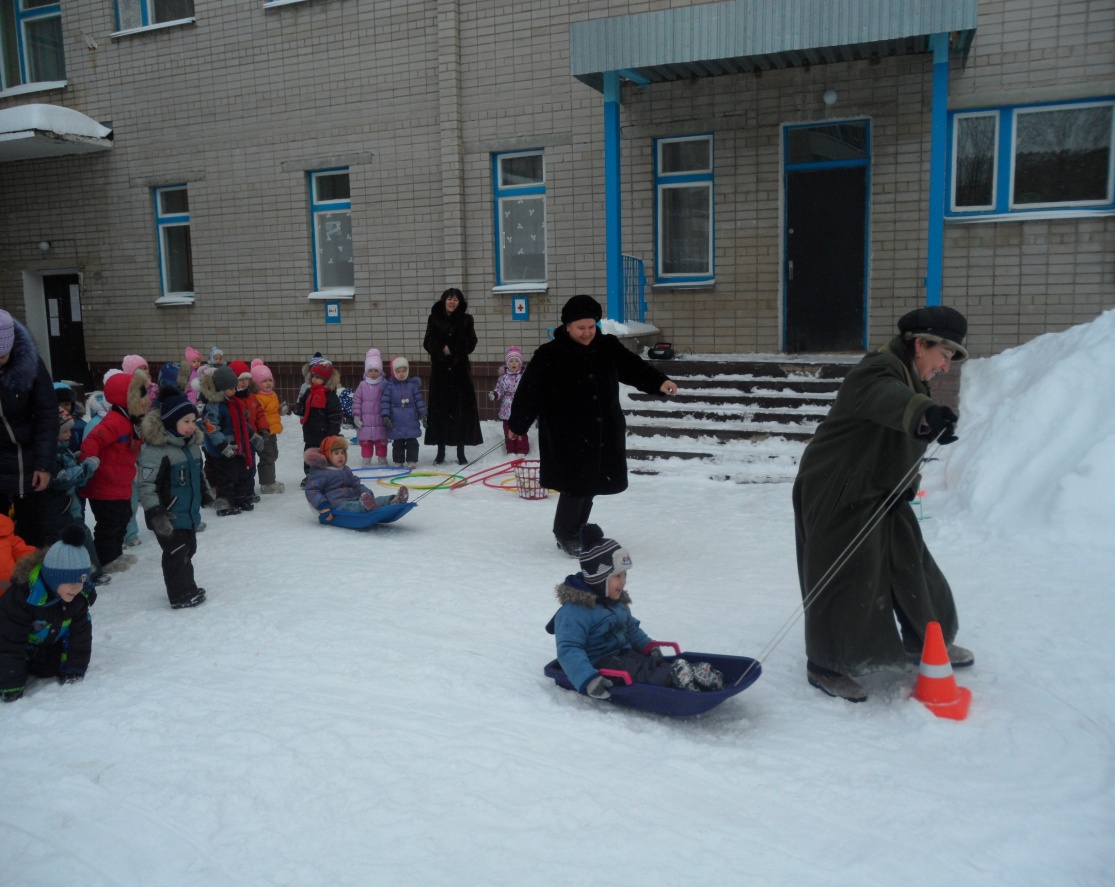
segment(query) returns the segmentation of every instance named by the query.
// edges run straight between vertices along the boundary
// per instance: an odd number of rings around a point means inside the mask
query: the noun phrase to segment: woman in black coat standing
[[[474,387],[470,377],[470,356],[477,344],[473,318],[467,312],[467,303],[460,289],[448,288],[431,310],[423,343],[431,361],[430,393],[427,399],[428,421],[424,444],[437,446],[436,465],[444,462],[446,445],[456,445],[458,464],[468,464],[463,447],[477,445],[483,442]]]
[[[629,350],[615,336],[600,333],[595,324],[602,318],[602,306],[589,295],[576,295],[567,302],[561,313],[562,326],[555,329],[553,339],[538,348],[525,370],[514,399],[508,424],[510,435],[523,436],[537,417],[539,429],[540,484],[560,492],[553,528],[558,547],[572,556],[580,556],[580,529],[587,521],[596,495],[618,494],[627,488],[626,425],[619,401],[619,382],[630,385],[645,393],[674,395],[678,388],[672,380]]]

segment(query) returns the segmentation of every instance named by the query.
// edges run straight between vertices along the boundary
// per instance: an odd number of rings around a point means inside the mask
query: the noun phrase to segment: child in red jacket
[[[123,544],[127,526],[132,514],[131,501],[136,462],[141,444],[138,428],[148,407],[147,387],[149,378],[143,370],[131,374],[121,373],[114,375],[105,382],[104,398],[109,410],[102,420],[85,436],[80,451],[81,461],[97,456],[101,464],[88,482],[79,491],[79,495],[88,500],[95,519],[94,545],[105,572],[121,572],[137,560],[136,556],[123,554]]]

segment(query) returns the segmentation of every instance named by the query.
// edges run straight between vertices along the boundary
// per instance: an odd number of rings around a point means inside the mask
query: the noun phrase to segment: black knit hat
[[[167,385],[162,387],[159,392],[159,400],[162,422],[168,433],[178,436],[177,422],[188,415],[198,416],[197,407],[189,401],[188,397],[180,392],[176,386]]]
[[[964,360],[968,355],[965,344],[968,323],[964,315],[955,309],[945,306],[932,306],[916,309],[902,316],[898,322],[898,329],[905,339],[923,338],[929,341],[941,343],[955,350],[956,354],[953,360]]]
[[[563,307],[561,314],[561,323],[566,324],[589,318],[598,321],[602,319],[602,308],[599,302],[589,295],[580,294],[570,298]]]
[[[617,542],[604,536],[601,528],[594,524],[585,524],[581,529],[582,552],[580,556],[580,566],[585,583],[599,593],[602,593],[609,577],[616,572],[624,572],[632,566],[630,554]]]

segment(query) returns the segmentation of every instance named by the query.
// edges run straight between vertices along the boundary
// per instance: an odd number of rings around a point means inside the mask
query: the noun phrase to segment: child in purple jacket
[[[500,375],[493,390],[488,395],[489,400],[500,402],[498,417],[502,420],[506,453],[510,455],[530,453],[529,437],[525,435],[511,437],[508,423],[515,394],[525,368],[521,350],[518,346],[511,346],[506,353],[504,366],[500,370]]]
[[[375,496],[347,466],[348,441],[342,436],[329,436],[324,439],[319,449],[306,451],[304,458],[310,469],[305,489],[306,498],[312,507],[321,514],[327,515],[326,520],[332,520],[332,512],[368,512],[385,505],[404,503],[409,499],[409,490],[403,485],[394,496]]]
[[[385,383],[381,401],[381,417],[387,429],[387,438],[392,441],[392,461],[399,468],[405,462],[408,468],[413,469],[417,464],[420,428],[426,424],[427,411],[420,387],[420,379],[409,379],[409,363],[405,357],[397,357],[392,360],[391,367],[394,378]]]
[[[357,438],[361,445],[362,467],[372,466],[372,456],[377,457],[378,465],[383,466],[387,465],[387,435],[381,414],[381,401],[385,383],[381,355],[378,349],[372,348],[367,351],[365,361],[365,376],[353,393],[352,410],[353,421],[358,430]]]

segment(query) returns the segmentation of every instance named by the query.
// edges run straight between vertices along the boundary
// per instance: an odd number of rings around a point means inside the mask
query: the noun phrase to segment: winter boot
[[[580,540],[576,538],[563,539],[559,537],[555,536],[557,548],[558,548],[570,557],[579,558],[583,550]]]
[[[402,504],[407,502],[409,498],[409,489],[405,486],[401,486],[396,494],[393,498],[393,504]]]
[[[381,467],[386,467],[388,464],[387,458],[385,456],[381,456],[376,459],[376,464]]]
[[[175,602],[171,602],[172,609],[192,608],[204,602],[206,598],[206,592],[204,588],[198,587],[195,593],[188,598]]]
[[[363,457],[361,461],[361,467],[366,468],[372,467],[372,461],[371,457]]]
[[[700,692],[700,687],[696,684],[693,667],[687,660],[679,658],[671,664],[671,682],[673,686],[679,689],[696,692]]]
[[[463,446],[457,446],[457,460],[458,464],[463,466],[468,464],[468,460],[465,454]]]
[[[366,511],[372,511],[379,507],[374,495],[368,491],[360,494],[360,501]]]
[[[214,503],[217,515],[221,517],[227,516],[231,516],[240,514],[240,508],[233,506],[227,499],[221,498],[217,498]]]
[[[99,587],[107,584],[111,582],[112,576],[105,572],[105,570],[101,569],[90,576],[90,581],[94,586]]]
[[[134,547],[142,544],[142,543],[138,536],[133,536],[125,539],[123,543],[124,547]]]
[[[700,689],[708,691],[714,691],[723,689],[723,674],[719,670],[715,669],[708,662],[703,661],[692,664],[693,678],[696,684]]]
[[[124,572],[129,568],[129,563],[121,557],[119,557],[103,567],[103,573],[110,574]]]
[[[445,463],[445,449],[444,445],[439,445],[437,449],[436,455],[433,464],[438,465]]]
[[[413,462],[408,462],[407,461],[406,466],[409,470],[413,470],[417,467],[417,463],[412,461]]]
[[[867,693],[860,684],[847,675],[842,674],[807,663],[807,678],[810,685],[835,698],[839,698],[856,703],[867,700]]]

